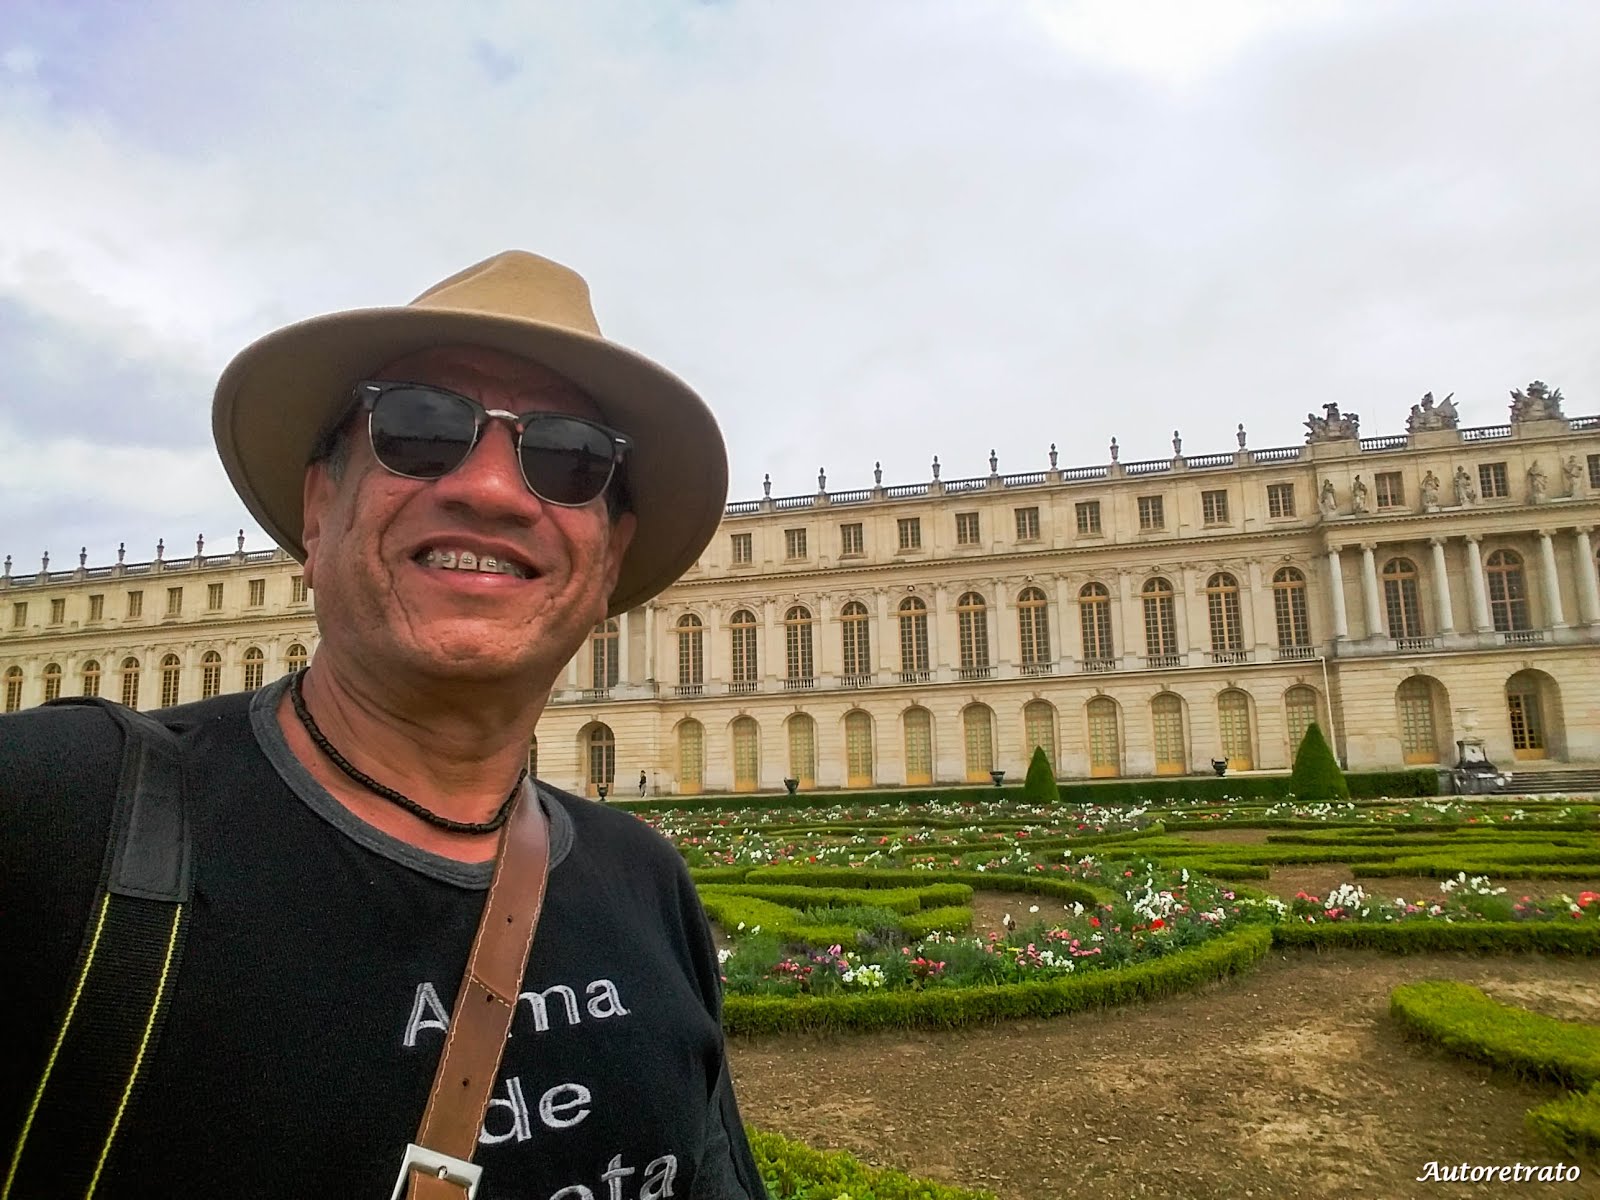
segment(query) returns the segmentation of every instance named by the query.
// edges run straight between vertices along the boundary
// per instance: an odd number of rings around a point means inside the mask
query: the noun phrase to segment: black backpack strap
[[[58,1031],[22,1127],[0,1193],[0,1200],[71,1196],[90,1200],[99,1184],[119,1130],[154,1050],[169,1002],[182,948],[192,890],[192,850],[179,743],[172,731],[153,718],[101,699],[73,698],[52,704],[92,704],[103,709],[122,730],[124,748],[101,878]]]

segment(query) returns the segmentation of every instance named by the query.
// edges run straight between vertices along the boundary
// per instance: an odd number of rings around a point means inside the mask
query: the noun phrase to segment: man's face
[[[578,509],[549,504],[528,491],[515,452],[515,432],[506,421],[490,421],[465,463],[438,481],[396,477],[375,461],[362,419],[347,431],[346,466],[337,480],[323,463],[307,469],[304,503],[307,584],[314,588],[325,649],[364,673],[399,672],[399,679],[466,683],[523,680],[546,693],[593,626],[602,619],[636,523],[631,513],[611,520],[603,496]],[[471,397],[487,408],[523,413],[547,410],[598,419],[599,413],[571,383],[539,365],[480,347],[431,349],[391,363],[374,378],[435,385]],[[520,564],[531,577],[428,566],[429,551],[464,553]]]

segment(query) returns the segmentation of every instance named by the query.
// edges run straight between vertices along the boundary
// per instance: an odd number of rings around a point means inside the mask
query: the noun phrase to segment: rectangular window
[[[899,549],[903,551],[921,549],[920,518],[899,518],[897,524]]]
[[[1160,530],[1164,528],[1164,511],[1163,498],[1159,496],[1140,496],[1137,500],[1140,531]]]
[[[66,598],[53,598],[50,602],[50,624],[59,625],[65,621]]]
[[[292,594],[291,599],[293,603],[304,603],[307,598],[307,590],[303,573],[291,576]]]
[[[253,579],[248,581],[248,606],[253,607],[258,607],[265,604],[265,579]]]
[[[956,539],[957,545],[976,545],[980,542],[979,521],[979,516],[977,512],[956,513]]]
[[[182,611],[183,587],[169,587],[167,593],[166,616],[171,617],[181,616]]]
[[[142,590],[132,590],[127,593],[127,618],[132,619],[142,618],[142,606],[143,594]]]
[[[1099,501],[1086,501],[1075,504],[1077,531],[1079,535],[1093,536],[1102,534],[1100,506]]]
[[[1296,515],[1293,483],[1280,483],[1267,485],[1268,518],[1288,518]]]
[[[1040,526],[1039,511],[1037,507],[1027,507],[1015,509],[1016,535],[1018,541],[1031,541],[1040,539]]]
[[[790,560],[804,559],[807,555],[807,531],[801,528],[785,530],[785,536],[786,558]]]
[[[220,611],[223,606],[223,584],[218,582],[208,584],[207,610],[213,612]]]
[[[1600,491],[1600,454],[1589,454],[1587,458],[1587,463],[1589,486]]]
[[[26,627],[28,608],[28,603],[24,602],[14,602],[13,607],[12,628],[19,629]]]
[[[859,523],[848,523],[840,526],[841,540],[841,557],[864,556],[864,540],[863,525]]]
[[[1379,472],[1374,477],[1376,500],[1378,508],[1389,508],[1402,507],[1404,503],[1403,475],[1399,472]]]
[[[733,565],[753,563],[753,540],[751,532],[731,534],[731,554]]]
[[[1485,499],[1507,498],[1510,494],[1506,462],[1480,464],[1478,469],[1480,496]]]
[[[104,605],[104,594],[90,594],[89,599],[89,613],[88,620],[93,621],[99,621],[103,619]]]
[[[1208,525],[1226,525],[1229,519],[1228,496],[1226,490],[1206,490],[1201,493],[1203,524]]]

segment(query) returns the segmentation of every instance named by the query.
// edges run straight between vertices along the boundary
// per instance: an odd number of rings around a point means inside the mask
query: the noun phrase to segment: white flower
[[[1029,913],[1038,913],[1039,909],[1039,905],[1032,905],[1029,909]]]
[[[724,964],[733,956],[734,951],[730,949],[724,948],[718,950],[718,960],[719,964]]]

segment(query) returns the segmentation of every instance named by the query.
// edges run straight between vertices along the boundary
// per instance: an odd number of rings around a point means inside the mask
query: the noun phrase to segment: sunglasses
[[[580,507],[603,495],[616,474],[630,445],[628,438],[598,423],[565,414],[545,412],[516,413],[502,409],[488,409],[468,397],[436,387],[413,383],[368,381],[355,386],[355,402],[366,413],[370,443],[378,463],[393,474],[412,479],[437,480],[464,464],[491,420],[507,420],[516,431],[516,451],[523,479],[529,491],[545,502],[565,507]]]

